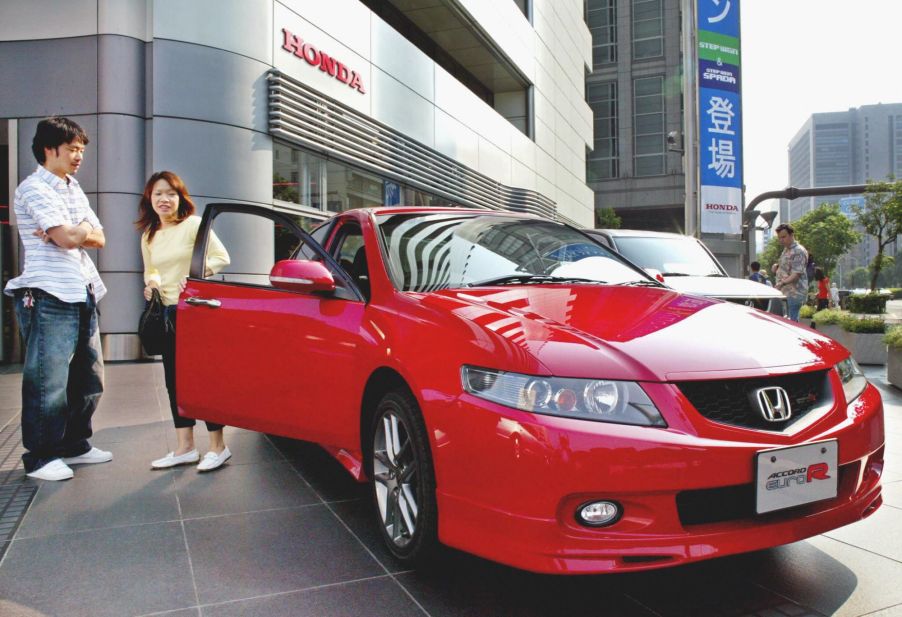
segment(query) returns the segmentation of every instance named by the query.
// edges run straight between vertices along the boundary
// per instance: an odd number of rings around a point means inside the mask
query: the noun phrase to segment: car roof
[[[584,231],[591,233],[595,232],[613,237],[647,237],[670,238],[695,238],[681,234],[669,232],[663,232],[642,230],[622,229],[592,229]]]
[[[446,213],[461,214],[510,216],[527,219],[547,220],[531,214],[525,213],[495,210],[455,207],[434,207],[412,206],[402,206],[385,206],[361,209],[364,211],[373,215],[408,214],[439,214]]]

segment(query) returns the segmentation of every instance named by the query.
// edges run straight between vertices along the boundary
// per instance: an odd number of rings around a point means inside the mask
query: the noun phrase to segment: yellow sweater
[[[153,280],[159,284],[163,305],[177,305],[179,294],[179,283],[188,276],[195,241],[201,220],[200,216],[191,216],[175,226],[157,230],[152,242],[148,245],[146,232],[141,238],[141,245],[144,267],[144,281],[146,286]],[[220,240],[211,230],[207,249],[205,277],[219,272],[230,263],[229,255]]]

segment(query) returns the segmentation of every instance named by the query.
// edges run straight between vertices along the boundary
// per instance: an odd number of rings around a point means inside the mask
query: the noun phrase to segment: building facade
[[[592,142],[592,115],[584,95],[584,77],[591,58],[591,40],[580,0],[337,0],[327,3],[302,0],[79,0],[64,3],[3,0],[0,33],[0,153],[5,171],[0,197],[7,225],[0,225],[3,284],[19,271],[21,260],[11,205],[13,188],[36,167],[29,146],[38,120],[52,114],[68,115],[87,129],[91,142],[78,178],[105,227],[107,247],[93,255],[110,292],[102,304],[101,330],[107,359],[133,359],[141,355],[134,329],[143,304],[139,239],[132,224],[146,177],[167,168],[182,176],[200,209],[212,202],[244,202],[289,212],[310,228],[339,210],[376,205],[455,205],[530,212],[586,226],[593,223],[593,197],[585,181],[585,155]],[[16,341],[8,299],[3,299],[3,359],[16,360]],[[270,250],[272,238],[247,238],[240,251]]]
[[[595,130],[593,148],[587,159],[587,180],[595,195],[595,208],[613,208],[623,221],[623,227],[663,231],[683,231],[685,215],[685,178],[683,170],[682,145],[678,139],[668,145],[667,134],[673,132],[678,136],[683,134],[681,25],[680,0],[587,0],[587,20],[592,35],[593,70],[586,80],[587,101],[594,112]]]

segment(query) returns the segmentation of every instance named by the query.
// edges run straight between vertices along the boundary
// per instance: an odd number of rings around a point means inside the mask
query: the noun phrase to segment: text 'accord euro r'
[[[196,242],[190,277],[178,304],[177,395],[182,415],[319,443],[356,478],[371,485],[374,520],[393,555],[407,563],[422,561],[443,544],[520,568],[547,573],[595,573],[664,567],[790,543],[860,520],[880,507],[884,436],[882,400],[846,350],[831,339],[770,314],[718,300],[682,295],[661,285],[587,235],[564,224],[511,213],[454,209],[392,208],[343,211],[308,234],[291,215],[239,203],[208,205]],[[228,248],[233,263],[213,277],[204,278],[205,244],[214,233]]]

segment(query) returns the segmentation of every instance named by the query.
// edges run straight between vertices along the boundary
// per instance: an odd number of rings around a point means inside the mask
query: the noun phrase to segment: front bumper
[[[509,409],[463,395],[437,414],[432,446],[437,472],[440,540],[446,544],[522,569],[550,573],[591,573],[650,569],[761,549],[797,541],[859,520],[873,513],[882,504],[880,482],[883,466],[883,410],[879,392],[871,386],[848,407],[840,401],[830,412],[795,436],[706,426],[704,420],[695,420],[666,384],[649,393],[671,425],[665,430],[542,417]],[[754,480],[754,457],[759,450],[823,440],[838,439],[840,474],[837,498],[757,516],[746,495]],[[623,517],[608,528],[588,528],[577,523],[574,511],[584,502],[601,499],[617,501],[623,508]]]

